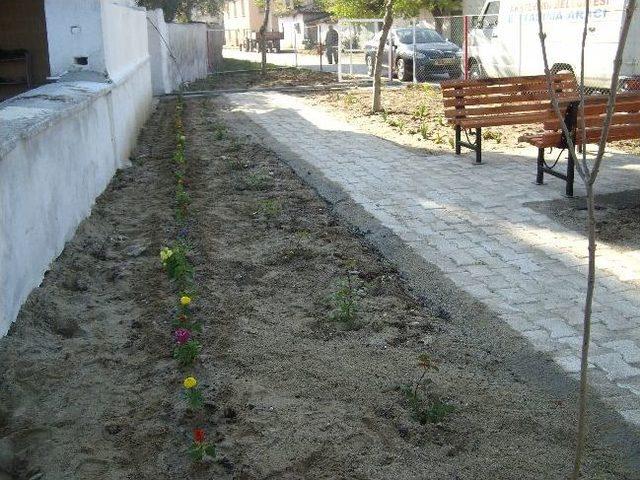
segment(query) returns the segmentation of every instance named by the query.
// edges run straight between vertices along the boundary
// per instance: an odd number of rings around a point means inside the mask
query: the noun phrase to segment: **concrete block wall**
[[[109,35],[102,38],[102,49],[95,50],[95,65],[102,65],[104,69],[98,73],[82,72],[88,81],[62,81],[35,89],[0,104],[0,286],[0,336],[5,335],[31,290],[39,285],[50,264],[61,252],[81,221],[89,215],[96,197],[105,189],[116,170],[126,165],[140,129],[151,112],[152,98],[151,73],[147,47],[146,15],[144,10],[132,7],[125,1],[99,0],[100,32]],[[118,50],[106,47],[113,35],[120,35]],[[54,54],[53,58],[68,59],[74,52],[68,49],[65,54]],[[58,6],[66,8],[62,1]]]
[[[173,92],[182,84],[206,77],[208,70],[207,26],[202,23],[179,24],[175,23],[165,23],[162,10],[158,9],[153,11],[148,11],[147,16],[149,24],[148,33],[149,50],[151,57],[151,66],[153,89],[154,94],[159,95]]]

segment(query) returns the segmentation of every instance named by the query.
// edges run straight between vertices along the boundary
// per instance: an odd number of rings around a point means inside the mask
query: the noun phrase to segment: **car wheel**
[[[373,77],[374,73],[373,62],[372,56],[371,55],[367,55],[366,58],[367,74],[371,77]]]
[[[462,75],[462,71],[460,68],[456,68],[448,71],[448,74],[451,79],[459,79]]]
[[[412,73],[407,67],[407,63],[403,58],[398,58],[396,62],[396,66],[397,76],[399,80],[404,81],[408,81],[412,79]]]

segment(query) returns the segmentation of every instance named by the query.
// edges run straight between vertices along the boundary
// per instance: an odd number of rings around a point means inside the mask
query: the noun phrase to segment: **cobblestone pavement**
[[[386,140],[368,134],[299,98],[277,93],[229,94],[228,99],[277,140],[286,145],[343,187],[354,199],[431,263],[436,265],[460,287],[490,307],[540,351],[548,352],[569,375],[577,377],[580,356],[582,310],[586,280],[587,246],[586,237],[564,227],[526,206],[523,202],[552,200],[562,197],[564,183],[551,177],[544,186],[534,185],[535,161],[529,157],[486,153],[484,166],[472,166],[470,156],[441,155],[425,157]],[[630,422],[640,424],[640,251],[621,250],[600,243],[597,254],[598,278],[594,307],[590,379],[605,400],[611,404]],[[640,164],[636,157],[622,156],[607,157],[598,186],[600,194],[636,188],[640,183]],[[577,180],[576,195],[582,195],[584,191]]]

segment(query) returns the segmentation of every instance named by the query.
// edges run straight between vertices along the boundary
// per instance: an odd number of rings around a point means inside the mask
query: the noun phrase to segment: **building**
[[[253,38],[252,36],[259,31],[262,25],[264,17],[264,11],[257,7],[254,0],[225,0],[223,11],[223,18],[225,33],[225,43],[227,47],[232,47],[241,48],[245,43],[246,39]],[[273,13],[270,16],[267,27],[267,31],[278,31],[278,24],[277,19]]]
[[[326,32],[327,23],[331,23],[330,14],[325,11],[313,0],[306,0],[303,4],[281,13],[278,16],[279,31],[283,32],[282,48],[287,49],[299,49],[312,47],[318,43],[318,38],[319,32]]]

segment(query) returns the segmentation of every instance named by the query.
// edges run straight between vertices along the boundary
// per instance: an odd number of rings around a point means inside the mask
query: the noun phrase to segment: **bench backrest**
[[[491,126],[527,123],[539,123],[554,118],[554,113],[549,99],[546,75],[470,80],[450,80],[441,83],[446,118],[452,123],[458,123],[468,126]],[[552,86],[561,101],[576,98],[579,90],[574,76],[571,72],[552,75]]]

